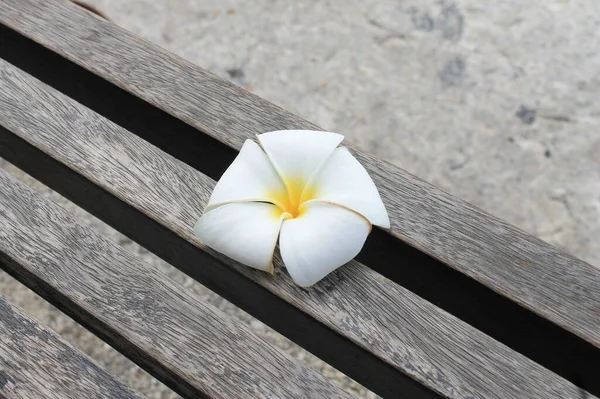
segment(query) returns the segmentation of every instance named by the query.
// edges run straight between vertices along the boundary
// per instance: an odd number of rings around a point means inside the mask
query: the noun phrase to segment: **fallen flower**
[[[239,154],[217,183],[202,216],[193,231],[204,244],[248,266],[268,272],[273,272],[272,260],[278,237],[282,259],[294,282],[303,287],[312,285],[355,257],[360,251],[373,225],[389,228],[389,217],[375,185],[364,168],[345,147],[336,148],[345,137],[336,133],[316,131],[284,130],[256,135],[261,146],[247,139]]]

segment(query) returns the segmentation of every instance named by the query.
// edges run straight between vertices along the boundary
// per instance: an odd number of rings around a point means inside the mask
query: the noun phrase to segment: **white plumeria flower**
[[[194,232],[204,244],[250,267],[269,272],[273,271],[272,260],[278,237],[281,255],[287,269],[296,284],[306,287],[314,284],[342,265],[353,259],[361,250],[373,224],[386,228],[390,226],[389,217],[375,185],[364,168],[345,147],[336,148],[345,137],[335,133],[315,131],[283,130],[256,135],[262,147],[247,139],[239,154],[216,185],[204,213],[195,226]]]

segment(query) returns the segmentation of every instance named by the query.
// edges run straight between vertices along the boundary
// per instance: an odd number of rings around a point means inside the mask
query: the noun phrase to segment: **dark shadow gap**
[[[237,151],[202,133],[193,127],[116,86],[1,24],[0,25],[0,57],[59,91],[167,152],[217,181],[237,155]]]
[[[374,229],[361,253],[357,258],[361,262],[511,348],[594,394],[600,396],[600,379],[596,376],[600,365],[600,349],[457,271],[379,229]],[[0,57],[20,68],[81,103],[214,179],[218,179],[238,153],[234,150],[161,110],[23,36],[0,24]],[[151,246],[159,256],[162,248]],[[80,201],[86,202],[82,195]]]
[[[566,330],[530,311],[472,279],[388,234],[380,229],[374,229],[357,260],[383,275],[464,321],[490,336],[558,374],[580,387],[596,395],[600,393],[600,380],[597,373],[600,368],[600,349]]]

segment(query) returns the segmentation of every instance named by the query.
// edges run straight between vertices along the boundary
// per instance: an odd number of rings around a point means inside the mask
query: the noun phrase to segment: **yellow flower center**
[[[303,204],[308,201],[316,197],[316,191],[314,187],[306,185],[304,179],[300,178],[294,178],[290,179],[284,179],[285,189],[283,190],[273,190],[267,194],[267,198],[271,199],[277,207],[276,216],[278,219],[282,213],[286,213],[290,216],[286,215],[285,219],[295,218],[301,216],[303,209]]]

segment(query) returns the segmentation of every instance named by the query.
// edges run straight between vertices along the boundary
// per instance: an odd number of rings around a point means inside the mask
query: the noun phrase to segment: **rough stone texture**
[[[600,103],[596,100],[600,94],[600,4],[595,0],[551,0],[487,2],[476,0],[330,1],[218,0],[88,0],[118,24],[279,105],[306,118],[327,129],[345,134],[351,141],[458,196],[600,267]],[[0,292],[12,292],[11,298],[31,312],[104,363],[135,388],[155,399],[176,396],[67,319],[0,273]],[[64,205],[76,210],[79,216],[155,266],[168,271],[178,282],[250,324],[254,329],[361,397],[375,397],[365,390],[239,310],[72,205]],[[0,166],[21,174],[0,160]],[[35,187],[44,190],[39,184],[27,179]]]

